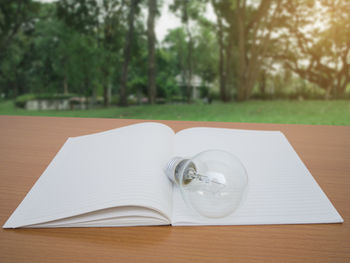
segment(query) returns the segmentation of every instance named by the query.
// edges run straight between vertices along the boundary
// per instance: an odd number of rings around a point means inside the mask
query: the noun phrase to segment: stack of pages
[[[283,134],[278,131],[261,131],[212,128],[196,128],[186,129],[176,133],[168,126],[158,123],[141,123],[135,125],[84,136],[69,138],[62,147],[30,191],[5,224],[3,228],[34,227],[99,227],[153,225],[221,225],[337,223],[344,222]],[[162,170],[173,156],[190,157],[207,149],[221,149],[232,153],[240,159],[246,168],[249,178],[249,183],[245,200],[234,213],[224,218],[216,219],[205,218],[198,215],[185,205],[178,188],[171,183]]]

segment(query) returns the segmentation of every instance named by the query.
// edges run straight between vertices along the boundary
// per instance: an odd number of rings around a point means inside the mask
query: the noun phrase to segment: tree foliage
[[[182,98],[190,103],[192,96],[192,77],[199,78],[203,87],[210,87],[212,93],[218,91],[220,99],[225,102],[235,99],[243,101],[252,97],[256,92],[265,93],[271,91],[275,92],[277,86],[286,88],[299,85],[301,90],[311,85],[323,91],[327,98],[344,97],[350,82],[350,0],[302,0],[298,1],[276,0],[172,0],[167,8],[177,16],[181,24],[170,30],[164,39],[156,39],[159,11],[166,2],[154,0],[61,0],[49,3],[30,0],[2,0],[0,7],[0,96],[9,98],[26,93],[72,93],[90,97],[92,105],[101,99],[105,106],[110,105],[112,98],[127,106],[130,94],[141,100],[147,96],[150,103],[156,103],[160,98],[168,100]],[[206,10],[210,5],[217,19],[206,18]]]
[[[280,24],[279,33],[279,40],[275,43],[279,46],[270,56],[280,60],[286,68],[291,70],[297,74],[302,78],[316,84],[321,88],[325,90],[327,99],[331,96],[335,97],[343,95],[347,86],[350,81],[350,1],[344,0],[325,1],[305,0],[296,2],[290,1],[284,6],[285,20]]]

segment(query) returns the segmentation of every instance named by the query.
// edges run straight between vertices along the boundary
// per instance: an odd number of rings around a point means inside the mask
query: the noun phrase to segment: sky
[[[155,28],[157,39],[160,42],[164,39],[167,34],[168,30],[173,29],[180,26],[181,22],[179,18],[174,15],[168,8],[168,6],[174,1],[172,0],[162,0],[162,3],[161,16],[157,18],[156,23],[156,28]],[[215,21],[216,20],[216,16],[213,9],[211,5],[208,5],[205,14],[206,18],[211,21]],[[40,0],[38,1],[45,2],[54,2],[58,0]]]

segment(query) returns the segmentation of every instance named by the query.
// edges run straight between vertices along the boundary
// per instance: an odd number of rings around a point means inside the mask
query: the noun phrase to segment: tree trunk
[[[191,102],[192,92],[192,70],[193,72],[192,65],[192,46],[193,48],[192,41],[192,37],[190,33],[189,34],[188,50],[187,65],[188,72],[187,77],[187,102],[189,103]],[[188,31],[189,33],[189,30]]]
[[[127,88],[128,72],[128,68],[130,60],[131,54],[131,45],[133,41],[134,29],[134,20],[137,7],[139,0],[131,0],[128,17],[128,30],[126,35],[126,39],[123,53],[124,59],[122,68],[122,72],[120,88],[120,105],[123,106],[127,106]]]
[[[275,7],[271,14],[272,0],[261,1],[256,13],[249,21],[249,16],[245,17],[248,13],[247,4],[247,0],[238,1],[236,15],[237,19],[238,41],[238,52],[239,56],[238,65],[238,83],[237,100],[242,101],[249,99],[255,85],[262,64],[262,60],[271,41],[271,32],[273,27],[277,20],[276,18],[280,11],[281,1],[275,1]],[[261,32],[265,32],[267,32],[261,36]]]
[[[97,98],[97,89],[95,85],[93,85],[92,88],[92,94],[91,99],[89,105],[90,103],[90,108],[94,108],[95,104],[96,106]],[[86,89],[89,90],[90,88],[90,82],[89,78],[85,76],[84,80]]]
[[[64,94],[67,95],[69,93],[68,88],[67,78],[65,74],[63,82]]]
[[[189,27],[189,20],[188,7],[189,1],[187,0],[183,2],[183,21],[185,24],[186,31],[188,38],[187,48],[186,69],[186,88],[187,102],[189,103],[191,102],[192,80],[192,70],[193,72],[192,63],[192,57],[193,41],[191,31]]]
[[[267,72],[263,71],[262,70],[261,77],[259,85],[259,90],[261,95],[263,96],[265,95],[266,87],[266,73]]]
[[[110,106],[111,96],[110,77],[109,79],[110,73],[107,67],[110,65],[110,58],[107,56],[105,60],[105,62],[102,66],[101,70],[104,76],[103,81],[103,102],[105,107],[106,107]]]
[[[225,46],[224,48],[223,31],[222,19],[217,13],[218,33],[219,55],[219,79],[220,93],[220,97],[223,102],[227,102],[226,87],[226,76],[224,67],[225,61],[224,52]]]
[[[238,69],[238,73],[237,100],[240,101],[244,101],[246,97],[246,79],[245,75],[246,67],[246,59],[245,38],[245,32],[243,12],[245,12],[245,9],[243,9],[239,8],[237,13],[238,37],[238,54],[239,58]]]
[[[230,94],[232,93],[230,92],[233,87],[232,78],[232,57],[233,43],[234,45],[232,36],[228,36],[228,41],[226,49],[226,63],[224,71],[225,71],[225,85],[224,102],[229,102],[231,98]]]
[[[155,25],[155,19],[157,8],[157,0],[148,0],[148,7],[149,9],[147,25],[148,41],[148,93],[149,101],[150,105],[155,103],[156,95],[156,79],[155,56],[155,44],[156,38],[154,29]]]
[[[13,92],[12,97],[15,98],[19,95],[18,92],[19,94],[18,90],[18,86],[17,81],[14,81],[12,82],[13,86]]]
[[[107,76],[105,75],[104,87],[103,88],[104,105],[106,107],[110,106],[110,96],[111,92],[110,91],[110,87],[108,79],[108,74]]]

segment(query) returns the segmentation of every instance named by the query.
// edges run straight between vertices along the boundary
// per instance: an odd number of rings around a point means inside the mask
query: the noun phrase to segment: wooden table
[[[350,262],[350,127],[338,126],[287,125],[234,123],[161,121],[176,130],[197,126],[253,129],[280,130],[285,134],[306,165],[345,221],[343,224],[236,226],[184,227],[136,227],[112,228],[32,229],[0,230],[0,262],[96,262],[155,261],[159,262],[178,261],[221,261],[226,262],[241,261],[278,262]],[[63,144],[68,136],[78,136],[141,122],[141,120],[95,119],[39,117],[18,117],[0,116],[0,222],[2,226],[9,216],[18,205]]]

